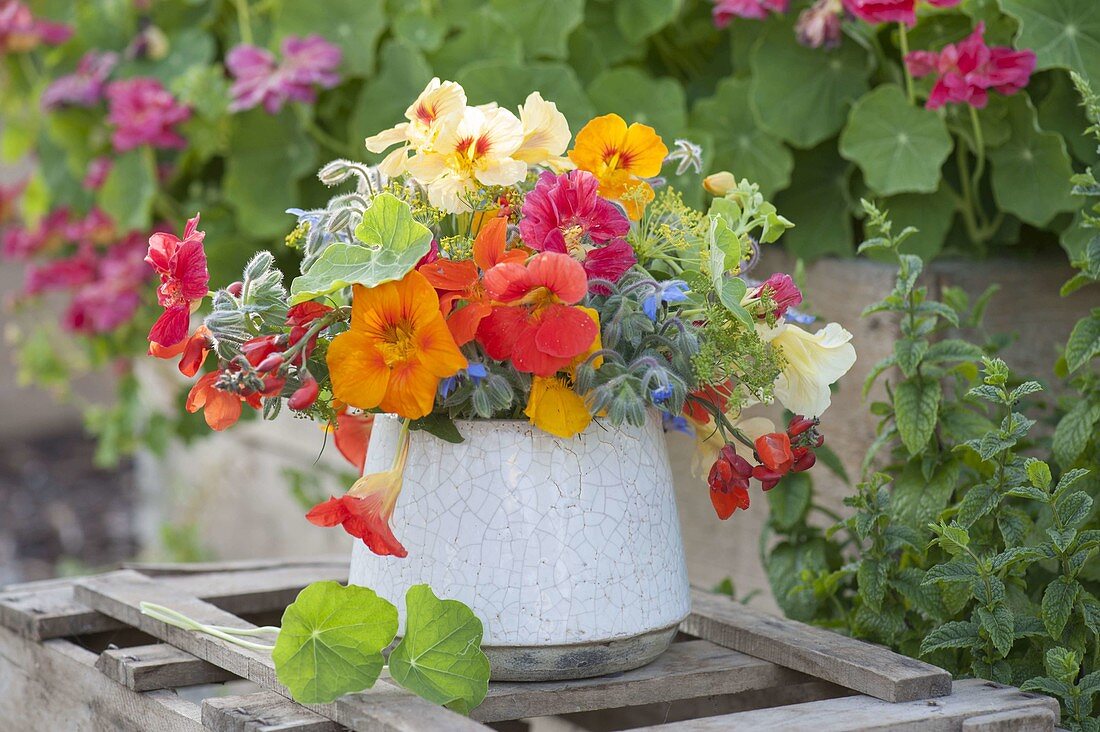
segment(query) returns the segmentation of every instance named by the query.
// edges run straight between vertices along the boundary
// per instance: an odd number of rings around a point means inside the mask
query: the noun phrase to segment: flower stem
[[[201,632],[245,648],[262,652],[269,652],[274,649],[274,645],[251,642],[237,636],[245,635],[258,635],[262,633],[278,632],[280,629],[269,626],[251,629],[239,629],[220,626],[206,625],[170,608],[152,603],[142,602],[140,608],[142,613],[168,625],[186,630]]]
[[[253,43],[253,38],[250,20],[250,14],[248,0],[235,0],[239,33],[242,43],[250,45]]]
[[[977,110],[973,105],[967,105],[968,107],[974,134],[974,153],[976,157],[976,162],[972,180],[975,191],[979,190],[980,181],[985,169],[985,162],[984,139]]]
[[[909,54],[909,46],[907,32],[907,25],[903,22],[899,22],[899,40],[902,57],[901,62],[905,80],[906,91],[908,100],[911,105],[915,105],[916,101],[914,87],[914,82],[905,59]]]

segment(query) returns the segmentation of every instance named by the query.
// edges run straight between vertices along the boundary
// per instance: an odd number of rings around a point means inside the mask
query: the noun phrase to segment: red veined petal
[[[587,275],[592,278],[605,279],[616,283],[637,261],[633,248],[625,239],[615,239],[604,246],[593,249],[589,251],[583,263],[583,267]]]
[[[515,262],[504,262],[493,267],[484,273],[483,280],[486,291],[493,299],[503,302],[510,302],[520,299],[535,287],[529,272],[529,268]]]
[[[346,460],[354,466],[361,474],[364,468],[368,445],[373,425],[374,414],[359,414],[348,412],[337,415],[337,425],[334,431],[334,440],[337,448]]]
[[[422,265],[418,270],[436,290],[463,292],[475,283],[478,277],[477,266],[470,260],[455,261],[439,259],[428,264]]]
[[[598,333],[598,328],[589,314],[580,309],[561,305],[552,305],[543,310],[538,319],[535,341],[538,350],[548,355],[569,360],[587,350],[592,344]]]
[[[333,527],[341,524],[348,518],[349,513],[342,499],[334,497],[314,506],[306,515],[307,520],[315,525],[323,527]]]
[[[782,475],[789,471],[793,463],[793,457],[789,436],[785,433],[770,433],[763,435],[756,439],[754,446],[762,464],[770,471]]]
[[[350,515],[342,524],[348,533],[361,539],[372,552],[381,556],[393,556],[402,558],[407,556],[407,551],[395,537],[388,522],[389,516],[383,513],[383,497],[376,494],[362,498],[344,497]]]
[[[473,261],[482,271],[486,271],[505,260],[506,236],[506,230],[507,222],[505,218],[497,216],[484,223],[477,235],[473,244]]]
[[[171,233],[158,232],[150,235],[148,252],[144,260],[160,274],[168,274],[171,267],[171,261],[181,240]]]
[[[177,251],[172,264],[172,276],[178,280],[181,292],[187,300],[200,300],[206,296],[208,290],[209,278],[206,256],[201,241],[193,239],[183,242]]]
[[[165,309],[152,327],[148,335],[148,340],[161,346],[166,347],[176,346],[187,338],[190,321],[190,308],[185,305],[175,305]]]
[[[506,360],[511,356],[514,349],[517,337],[526,324],[528,318],[528,314],[525,308],[516,306],[500,306],[492,309],[491,313],[481,320],[477,332],[477,339],[485,348],[488,355],[495,360]]]
[[[482,320],[494,310],[489,304],[482,302],[470,302],[465,306],[452,312],[446,321],[456,345],[462,346],[474,339]]]
[[[531,259],[527,266],[531,285],[546,287],[565,304],[573,304],[584,298],[587,293],[587,277],[581,264],[568,255],[556,252],[542,252]]]

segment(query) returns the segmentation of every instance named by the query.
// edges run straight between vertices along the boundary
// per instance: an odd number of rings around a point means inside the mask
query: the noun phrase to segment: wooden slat
[[[348,564],[317,563],[228,572],[190,573],[162,577],[159,581],[206,600],[235,614],[248,614],[282,609],[292,601],[300,590],[312,582],[324,579],[347,581]],[[0,624],[34,640],[82,635],[118,630],[125,626],[116,620],[92,611],[74,598],[71,582],[66,585],[57,585],[29,591],[18,589],[0,593]]]
[[[143,631],[195,656],[289,698],[289,691],[277,680],[270,654],[246,649],[205,634],[179,629],[142,614],[139,608],[141,602],[146,601],[164,605],[184,614],[201,623],[246,628],[255,627],[236,616],[179,589],[127,569],[82,580],[74,588],[76,599],[87,606]],[[427,729],[444,729],[456,732],[484,732],[484,727],[476,722],[419,698],[382,680],[368,691],[344,696],[331,704],[309,706],[312,711],[357,731],[418,732]]]
[[[733,693],[788,684],[796,684],[812,680],[804,674],[700,640],[672,644],[666,653],[647,666],[621,674],[572,681],[525,683],[492,682],[486,700],[471,713],[474,718],[486,722],[564,714]]]
[[[36,643],[0,626],[0,729],[16,732],[67,730],[110,730],[114,732],[202,732],[200,708],[169,691],[135,692],[110,680],[95,668],[97,655],[63,638]]]
[[[692,594],[692,613],[681,625],[681,631],[749,655],[767,660],[885,701],[898,702],[931,698],[951,693],[951,676],[945,670],[867,643],[798,622],[784,619],[754,610],[725,596],[694,590]]]
[[[204,727],[213,732],[340,732],[345,728],[326,718],[314,713],[276,693],[264,691],[241,696],[209,698],[202,701],[202,720]]]
[[[1019,711],[1029,718],[1034,710],[1041,709],[1057,715],[1058,703],[1053,698],[1021,691],[978,679],[955,681],[951,695],[933,699],[891,703],[865,696],[848,697],[705,718],[643,728],[655,732],[714,732],[732,730],[768,730],[774,732],[953,732],[960,729],[964,720],[994,713]]]
[[[1043,707],[1034,708],[1012,711],[1005,711],[970,718],[963,721],[961,728],[962,732],[1052,732],[1059,719],[1053,710]]]
[[[306,566],[332,566],[338,569],[349,565],[349,555],[344,553],[337,555],[322,555],[304,558],[284,558],[229,560],[206,562],[176,563],[132,561],[123,562],[118,566],[122,569],[131,569],[151,577],[176,576],[186,574],[205,574]]]
[[[100,654],[96,667],[110,678],[135,691],[147,691],[157,689],[166,689],[222,682],[235,678],[231,673],[197,658],[168,644],[153,644],[149,645],[107,650]]]

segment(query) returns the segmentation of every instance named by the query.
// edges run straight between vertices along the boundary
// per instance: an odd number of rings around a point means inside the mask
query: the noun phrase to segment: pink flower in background
[[[103,99],[106,80],[118,62],[118,53],[90,51],[81,58],[74,73],[59,77],[50,84],[43,93],[41,101],[43,109],[51,110],[67,105],[90,107],[98,103]]]
[[[843,0],[845,8],[857,18],[871,24],[888,23],[904,23],[909,26],[915,25],[918,0]],[[934,7],[945,8],[953,7],[959,4],[962,0],[920,0]]]
[[[938,76],[926,104],[928,109],[936,109],[948,103],[965,103],[977,108],[984,108],[988,102],[988,90],[993,89],[1004,95],[1011,95],[1026,87],[1036,64],[1036,56],[1032,50],[1017,51],[1009,47],[989,47],[984,40],[984,24],[980,22],[971,35],[959,43],[946,45],[940,52],[916,51],[907,54],[905,61],[911,74],[917,78],[934,74]]]
[[[789,308],[798,306],[802,301],[802,293],[791,277],[784,273],[776,273],[763,282],[755,291],[751,297],[756,298],[762,297],[766,292],[775,302],[774,314],[776,318],[782,318]]]
[[[67,233],[72,221],[70,210],[63,207],[50,212],[33,229],[17,226],[6,229],[0,243],[0,255],[7,259],[18,260],[27,259],[42,251],[55,248],[68,238]]]
[[[82,247],[75,255],[51,260],[48,262],[29,266],[25,275],[23,293],[28,296],[34,296],[50,290],[69,289],[89,283],[96,277],[96,259],[94,251],[91,247]]]
[[[73,30],[68,25],[42,20],[34,17],[27,5],[19,0],[0,0],[0,54],[24,52],[32,50],[41,44],[56,45],[63,43],[71,37]]]
[[[316,34],[304,38],[288,37],[282,43],[282,63],[277,63],[275,55],[268,50],[249,45],[240,45],[231,50],[225,64],[235,80],[231,89],[233,99],[230,105],[230,111],[248,110],[262,104],[267,113],[276,114],[288,101],[313,102],[316,98],[316,87],[331,88],[339,83],[340,78],[336,70],[341,61],[342,54],[339,48]]]
[[[89,333],[103,333],[112,331],[131,320],[141,304],[141,292],[150,274],[144,260],[147,236],[135,231],[127,235],[123,240],[109,248],[97,258],[94,278],[77,289],[62,319],[62,326],[71,331]]]
[[[622,238],[629,229],[629,222],[620,208],[598,196],[599,179],[587,171],[577,170],[559,175],[548,171],[541,174],[534,189],[525,197],[519,227],[524,243],[538,251],[550,251],[570,254],[582,264],[588,277],[616,281],[637,261],[632,247]]]
[[[110,157],[104,156],[100,156],[90,161],[86,170],[85,176],[82,182],[82,186],[88,190],[95,191],[102,187],[113,167],[113,161]]]
[[[106,89],[108,104],[107,122],[115,127],[111,140],[116,151],[124,152],[144,144],[160,148],[184,148],[187,142],[173,127],[190,118],[191,113],[188,107],[179,103],[155,78],[134,78],[109,84]]]
[[[714,7],[711,11],[715,26],[719,28],[726,28],[735,17],[759,20],[766,19],[769,12],[780,13],[785,13],[789,5],[789,0],[714,0]]]
[[[796,36],[799,43],[810,48],[834,48],[840,45],[841,37],[841,24],[843,13],[843,5],[842,0],[817,0],[814,4],[800,14],[795,27]]]

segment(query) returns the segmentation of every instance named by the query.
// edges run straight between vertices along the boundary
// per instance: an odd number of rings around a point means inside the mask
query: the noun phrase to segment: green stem
[[[330,134],[321,128],[312,119],[306,119],[303,114],[306,131],[321,145],[336,153],[340,156],[346,158],[351,158],[355,157],[355,152],[352,146]]]
[[[899,40],[902,57],[902,67],[904,75],[907,96],[910,104],[915,106],[916,100],[914,86],[914,82],[905,60],[909,53],[909,47],[906,24],[902,21],[899,25]]]
[[[163,606],[143,601],[140,605],[141,613],[173,627],[200,632],[248,649],[264,652],[269,652],[274,649],[274,645],[256,643],[242,639],[237,635],[252,635],[249,629],[234,629],[208,625],[199,622],[179,612]],[[271,628],[255,628],[259,631],[271,632]]]
[[[985,241],[982,230],[978,223],[975,213],[975,204],[971,184],[970,172],[967,165],[966,146],[957,146],[956,158],[958,169],[958,173],[962,189],[962,198],[960,206],[960,211],[963,217],[968,236],[983,253]]]
[[[235,0],[239,33],[242,43],[251,45],[253,41],[248,0]]]

